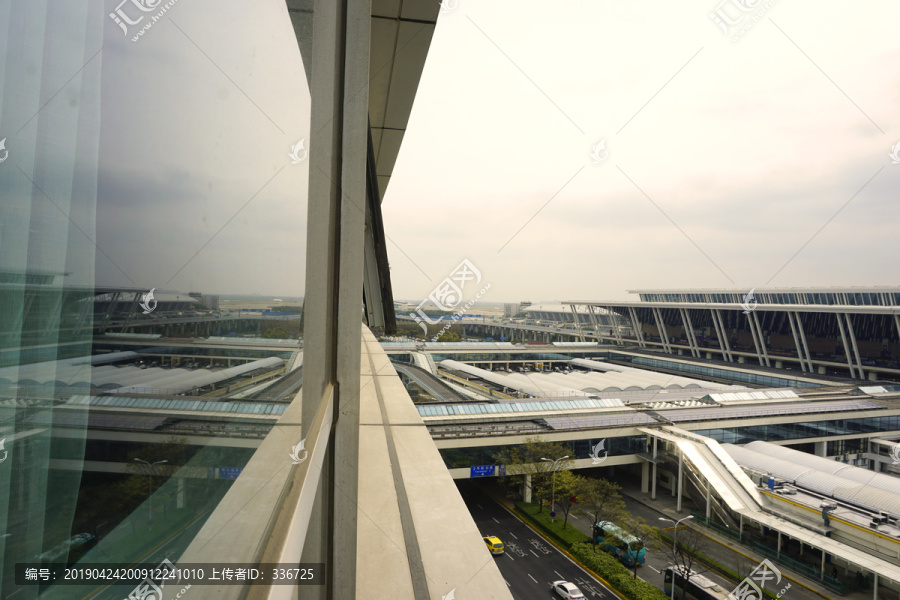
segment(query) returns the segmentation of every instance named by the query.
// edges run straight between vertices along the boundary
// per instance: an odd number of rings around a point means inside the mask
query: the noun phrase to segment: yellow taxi
[[[498,537],[494,536],[484,536],[483,539],[487,546],[490,552],[495,555],[500,555],[504,553],[504,545]]]

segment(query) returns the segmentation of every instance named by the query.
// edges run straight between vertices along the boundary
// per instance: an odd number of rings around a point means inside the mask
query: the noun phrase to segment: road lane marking
[[[476,503],[476,506],[478,506],[478,508],[483,510],[483,507],[479,504]]]
[[[518,539],[517,536],[516,536],[511,532],[509,532],[509,535],[513,537],[514,539]]]
[[[648,564],[647,566],[651,569],[655,571],[656,573],[660,573],[662,572],[656,569],[650,565]]]
[[[554,574],[555,572],[561,579],[565,579],[564,578],[559,572],[554,570]]]
[[[496,519],[496,517],[493,517],[493,520],[497,523],[499,524],[500,523],[499,520]]]
[[[511,586],[508,581],[507,582],[504,578],[504,580],[508,587],[512,587]]]
[[[530,575],[530,573],[529,572],[528,577],[537,584],[538,582],[535,578]]]
[[[539,558],[538,554],[533,550],[530,550],[535,556]]]

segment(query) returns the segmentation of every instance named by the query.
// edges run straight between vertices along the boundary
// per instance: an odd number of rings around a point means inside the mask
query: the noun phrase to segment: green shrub
[[[648,582],[634,578],[632,572],[611,555],[598,549],[589,543],[574,543],[570,549],[571,554],[580,562],[606,581],[621,594],[630,600],[667,600],[668,596]]]

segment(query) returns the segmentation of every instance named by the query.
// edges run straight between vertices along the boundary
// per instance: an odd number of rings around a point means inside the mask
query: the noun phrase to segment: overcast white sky
[[[459,1],[457,8],[441,15],[399,158],[383,205],[396,298],[423,298],[465,257],[473,262],[492,286],[484,300],[625,299],[625,290],[649,288],[874,285],[897,284],[900,165],[892,165],[888,154],[900,138],[900,4],[884,1],[859,4],[789,0],[778,2],[737,42],[730,41],[708,15],[716,9],[715,0],[620,2]],[[605,138],[609,159],[594,165],[589,156],[592,145]],[[722,8],[732,20],[741,14],[730,1]]]
[[[900,284],[897,273],[900,170],[887,155],[900,138],[900,3],[883,0],[854,5],[834,1],[780,0],[735,44],[709,19],[716,0],[621,2],[463,1],[440,17],[403,145],[383,206],[395,298],[422,299],[466,257],[492,286],[483,301],[625,299],[627,289]],[[103,129],[97,241],[122,270],[99,257],[97,282],[216,293],[303,294],[307,163],[292,165],[287,153],[308,131],[309,96],[296,42],[282,0],[181,0],[136,44],[124,37],[113,22],[106,23],[103,59]],[[609,155],[600,165],[591,162],[591,147],[604,138]],[[741,14],[730,1],[722,8],[732,19]]]
[[[289,150],[302,139],[309,139],[309,92],[296,39],[283,0],[180,0],[135,43],[108,18],[104,26],[103,73],[103,125],[97,235],[98,246],[116,262],[118,268],[98,253],[97,282],[106,285],[145,286],[186,292],[264,294],[280,297],[302,295],[305,272],[308,161],[292,165]],[[112,0],[106,3],[110,13],[121,0]],[[141,14],[128,4],[132,19]]]

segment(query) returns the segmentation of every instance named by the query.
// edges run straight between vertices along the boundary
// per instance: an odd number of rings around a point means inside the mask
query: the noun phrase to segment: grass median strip
[[[548,512],[537,512],[538,505],[533,503],[516,502],[515,513],[532,525],[576,561],[627,600],[667,600],[668,596],[651,584],[641,579],[635,579],[632,572],[611,555],[593,546],[589,536],[571,526],[564,528],[561,520],[552,521]]]

